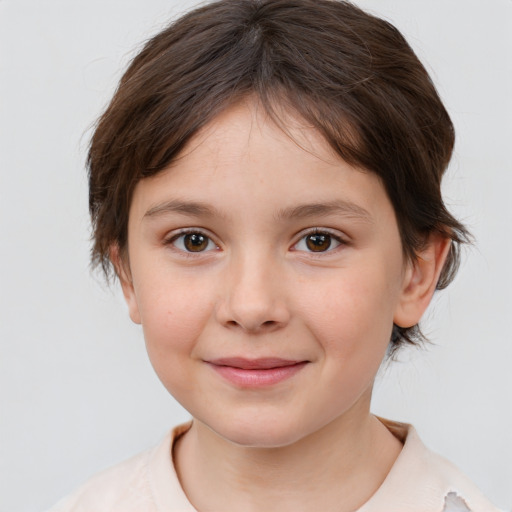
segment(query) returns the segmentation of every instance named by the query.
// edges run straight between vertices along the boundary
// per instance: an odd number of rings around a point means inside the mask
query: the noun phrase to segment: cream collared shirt
[[[382,485],[372,497],[355,512],[499,512],[454,465],[425,447],[412,426],[380,419],[386,426],[404,445],[402,451]],[[156,447],[98,474],[48,512],[197,512],[188,500],[181,487],[172,460],[172,447],[176,439],[190,428],[190,423],[177,427]]]

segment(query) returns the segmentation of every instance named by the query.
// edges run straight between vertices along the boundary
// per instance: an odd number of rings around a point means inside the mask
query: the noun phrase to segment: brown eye
[[[293,251],[302,251],[308,253],[327,253],[332,251],[341,245],[345,245],[345,243],[341,237],[327,231],[319,230],[315,230],[303,236],[293,247]]]
[[[317,233],[313,234],[305,236],[305,242],[308,249],[313,252],[320,252],[327,251],[331,246],[332,240],[330,235],[325,233]]]
[[[206,235],[200,232],[190,232],[188,233],[183,233],[177,236],[172,239],[172,245],[183,252],[194,253],[198,253],[212,250],[217,248],[214,242]]]
[[[208,245],[209,239],[205,236],[199,233],[191,233],[193,234],[188,234],[184,236],[183,242],[186,249],[191,252],[200,252],[206,249]]]

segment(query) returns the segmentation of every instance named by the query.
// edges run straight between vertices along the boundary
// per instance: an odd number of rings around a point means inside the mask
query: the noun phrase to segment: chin
[[[290,421],[290,419],[276,418],[265,418],[261,417],[257,419],[253,418],[249,421],[246,419],[237,421],[235,420],[224,422],[218,425],[210,425],[210,427],[217,435],[234,444],[249,448],[280,448],[292,445],[308,435],[307,429],[299,428],[297,422]]]

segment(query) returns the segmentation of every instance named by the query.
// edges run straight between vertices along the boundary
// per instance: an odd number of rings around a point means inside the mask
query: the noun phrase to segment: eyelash
[[[176,250],[187,257],[192,257],[215,250],[219,250],[219,246],[213,241],[212,237],[202,230],[193,228],[195,229],[186,229],[179,231],[164,241],[164,245],[171,245]],[[315,228],[303,233],[296,243],[293,244],[292,251],[299,251],[314,255],[329,253],[337,249],[339,246],[348,245],[348,242],[339,235],[334,233],[327,229],[323,228]],[[307,244],[307,238],[313,236],[328,236],[329,244],[326,249],[318,251],[303,249],[297,249],[297,246],[304,241],[304,244]],[[184,245],[184,240],[187,235],[197,235],[204,238],[207,244],[204,250],[194,251],[188,250]],[[183,238],[182,243],[183,247],[178,247],[176,242]],[[332,245],[333,241],[337,244],[333,249]]]
[[[332,252],[341,246],[345,246],[349,243],[345,239],[338,234],[333,232],[328,229],[324,228],[315,228],[302,233],[298,241],[292,246],[293,250],[298,250],[313,255],[320,255]],[[307,238],[313,236],[321,236],[323,235],[329,237],[329,245],[326,250],[320,251],[309,250],[303,249],[297,249],[297,247],[300,243],[304,241],[304,244],[307,244]],[[337,243],[336,247],[332,247],[332,243],[333,241]]]
[[[187,257],[193,257],[204,253],[209,252],[215,249],[219,250],[219,246],[213,241],[212,237],[203,231],[199,229],[185,229],[178,232],[174,234],[163,242],[166,245],[173,246],[173,248],[179,252]],[[197,235],[203,237],[207,242],[206,250],[196,251],[188,251],[184,245],[184,240],[187,235]],[[179,247],[175,244],[179,239],[183,239],[182,243],[183,247]],[[212,248],[207,248],[211,245],[215,246]]]

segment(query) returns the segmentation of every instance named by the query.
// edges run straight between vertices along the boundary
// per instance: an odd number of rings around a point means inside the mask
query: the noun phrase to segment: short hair
[[[126,70],[111,102],[97,123],[88,152],[89,203],[93,232],[92,265],[102,267],[108,279],[115,271],[110,260],[110,248],[116,244],[122,253],[126,249],[129,209],[134,188],[140,180],[158,173],[170,164],[195,134],[226,108],[248,96],[255,96],[275,122],[286,130],[278,115],[284,109],[293,112],[317,130],[345,162],[378,175],[394,208],[405,257],[413,259],[431,233],[437,232],[452,240],[450,251],[437,285],[438,289],[446,287],[454,277],[460,260],[460,245],[470,239],[466,228],[447,211],[441,195],[441,180],[451,157],[454,143],[454,127],[427,72],[400,32],[388,22],[367,13],[347,1],[327,0],[221,0],[203,6],[184,15],[148,41]],[[424,339],[418,325],[411,327],[394,327],[390,347],[392,351],[404,343],[414,344]]]

